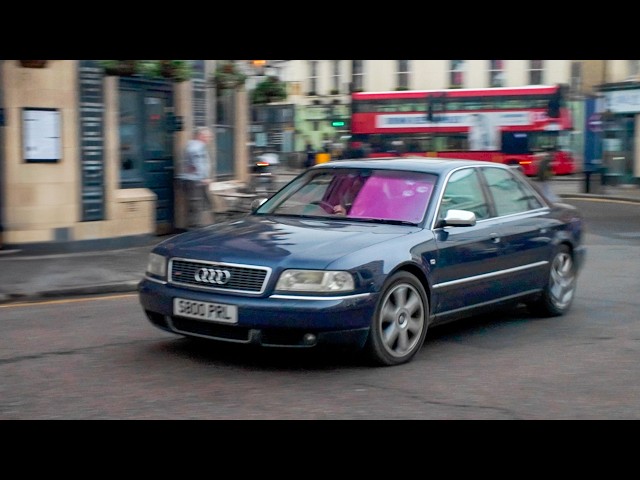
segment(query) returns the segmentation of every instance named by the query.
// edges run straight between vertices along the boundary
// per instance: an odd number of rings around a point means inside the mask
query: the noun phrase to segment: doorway
[[[175,230],[175,212],[173,182],[174,173],[173,138],[174,129],[171,121],[173,117],[173,86],[170,82],[156,81],[135,78],[119,77],[119,127],[120,149],[120,188],[148,188],[156,194],[156,235],[171,233]]]

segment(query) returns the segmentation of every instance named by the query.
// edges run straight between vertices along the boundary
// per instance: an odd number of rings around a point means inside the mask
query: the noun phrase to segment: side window
[[[144,136],[144,122],[145,118],[144,105],[142,98],[142,92],[128,89],[121,89],[119,93],[119,129],[120,151],[120,188],[136,188],[144,185],[143,173],[145,153],[143,146]]]
[[[531,187],[517,177],[510,170],[499,168],[483,168],[489,189],[493,198],[497,215],[500,216],[524,212],[529,210],[544,207]]]
[[[488,205],[484,196],[480,181],[478,172],[476,168],[467,168],[454,172],[449,178],[443,196],[438,216],[442,220],[450,209],[467,210],[475,213],[477,220],[489,218],[489,212]]]

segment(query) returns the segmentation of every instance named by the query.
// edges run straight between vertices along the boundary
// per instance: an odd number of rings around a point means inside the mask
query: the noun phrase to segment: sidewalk
[[[124,292],[135,292],[137,284],[144,274],[148,254],[154,245],[169,237],[159,237],[151,236],[147,242],[128,248],[103,249],[94,251],[70,252],[68,247],[63,250],[56,251],[53,245],[49,251],[5,250],[0,249],[0,303],[36,300],[36,299]],[[636,185],[603,186],[590,184],[590,190],[597,193],[585,193],[585,181],[582,175],[567,177],[556,177],[551,182],[552,191],[562,198],[604,198],[626,200],[640,203],[640,188]]]

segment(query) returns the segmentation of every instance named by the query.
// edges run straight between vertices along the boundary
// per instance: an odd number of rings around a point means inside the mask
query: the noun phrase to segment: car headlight
[[[154,253],[150,253],[148,257],[148,261],[146,269],[147,273],[155,276],[165,278],[167,274],[167,261],[165,257],[161,255]]]
[[[276,286],[276,290],[283,291],[310,292],[342,292],[354,290],[354,282],[353,277],[349,272],[343,271],[296,270],[286,270],[281,274]]]

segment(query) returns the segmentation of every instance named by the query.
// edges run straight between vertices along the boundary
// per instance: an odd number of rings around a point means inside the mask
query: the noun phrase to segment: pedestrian
[[[206,127],[200,127],[195,130],[193,138],[186,144],[183,155],[182,171],[179,177],[183,182],[187,206],[187,222],[188,228],[198,228],[205,224],[202,219],[203,213],[211,211],[211,204],[209,196],[209,186],[211,182],[211,164],[208,146],[212,139],[212,130]]]
[[[307,142],[305,149],[306,157],[304,166],[307,168],[311,167],[311,166],[315,165],[316,161],[316,152],[310,142]]]
[[[549,181],[553,175],[552,165],[553,155],[553,148],[545,148],[542,152],[538,154],[537,171],[537,179],[544,194],[553,198],[553,194],[549,185]]]

